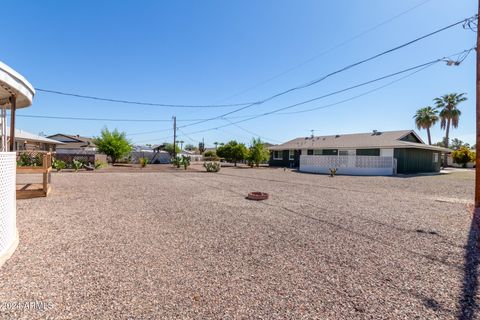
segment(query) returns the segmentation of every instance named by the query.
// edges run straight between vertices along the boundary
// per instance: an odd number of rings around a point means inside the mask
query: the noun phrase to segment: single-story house
[[[32,151],[55,151],[57,147],[64,143],[38,135],[19,129],[15,129],[15,147],[17,151],[21,151],[25,150]],[[9,141],[10,135],[10,130],[11,129],[7,128],[7,138]]]
[[[62,142],[62,145],[57,146],[57,153],[84,154],[94,154],[97,152],[97,148],[93,141],[93,138],[85,137],[78,135],[71,135],[58,133],[53,135],[48,136],[47,138]]]
[[[425,172],[439,172],[441,165],[441,154],[451,152],[450,149],[425,144],[415,131],[411,130],[393,131],[382,132],[374,130],[373,132],[356,134],[344,134],[325,136],[314,136],[297,138],[282,144],[270,147],[270,166],[295,167],[304,172],[321,173],[329,173],[330,169],[337,168],[337,174],[378,175],[390,175],[398,173],[407,174]]]

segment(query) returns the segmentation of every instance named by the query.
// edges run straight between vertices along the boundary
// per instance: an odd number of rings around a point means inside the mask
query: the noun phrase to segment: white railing
[[[390,175],[394,174],[395,162],[393,157],[375,156],[349,156],[317,155],[300,155],[300,171],[318,173],[329,173],[331,168],[336,168],[338,174],[381,175]]]

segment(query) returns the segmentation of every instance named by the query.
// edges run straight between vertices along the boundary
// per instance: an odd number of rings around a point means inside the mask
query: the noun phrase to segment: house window
[[[289,160],[294,160],[294,156],[295,156],[294,150],[289,150]]]
[[[433,161],[434,163],[438,163],[438,157],[439,159],[438,154],[439,153],[433,153]]]
[[[339,155],[342,156],[348,156],[348,150],[339,150]]]
[[[308,149],[307,151],[307,155],[313,155],[313,150],[312,149]]]
[[[283,151],[274,151],[273,154],[273,159],[276,160],[283,160]]]
[[[322,150],[320,149],[321,150],[316,149],[318,150],[313,150],[313,155],[322,155]]]

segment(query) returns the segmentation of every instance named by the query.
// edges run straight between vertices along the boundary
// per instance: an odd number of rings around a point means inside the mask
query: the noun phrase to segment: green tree
[[[459,119],[461,112],[458,108],[458,104],[467,100],[464,93],[459,94],[457,93],[453,93],[447,94],[439,98],[435,98],[434,100],[436,107],[439,111],[440,123],[441,128],[446,130],[445,139],[445,147],[448,148],[449,146],[449,135],[451,127],[457,128],[459,123]],[[444,160],[444,165],[447,166],[447,156]]]
[[[428,106],[417,110],[413,118],[415,119],[415,123],[418,129],[425,129],[427,132],[428,140],[428,144],[431,145],[431,139],[430,128],[435,125],[439,118],[438,117],[438,111],[430,106]]]
[[[247,158],[248,162],[255,165],[257,167],[259,167],[259,164],[268,160],[269,158],[269,152],[265,147],[264,142],[262,142],[260,138],[253,138],[249,150]]]
[[[232,140],[226,144],[217,148],[217,155],[222,158],[224,158],[229,162],[233,162],[236,167],[238,161],[242,161],[243,160],[247,157],[248,153],[248,151],[245,145],[234,140]]]
[[[465,147],[470,149],[470,145],[468,143],[464,143],[462,140],[455,138],[451,140],[451,145],[450,143],[451,149],[456,150],[460,149],[461,147]]]
[[[184,149],[190,151],[195,151],[196,149],[196,147],[192,144],[186,144]]]
[[[108,128],[104,128],[101,132],[100,137],[95,137],[94,142],[98,149],[98,151],[105,154],[111,158],[113,164],[117,162],[118,160],[127,156],[131,152],[133,148],[129,140],[127,140],[125,132],[120,132],[116,129],[112,131],[109,131]]]
[[[173,144],[171,143],[163,143],[163,147],[162,149],[167,152],[172,156],[174,155],[174,151]],[[175,147],[176,154],[180,153],[181,151],[179,146],[177,144]]]
[[[468,162],[475,161],[476,156],[475,152],[471,151],[468,147],[463,146],[459,148],[459,149],[452,152],[452,158],[454,163],[460,164],[465,168]]]

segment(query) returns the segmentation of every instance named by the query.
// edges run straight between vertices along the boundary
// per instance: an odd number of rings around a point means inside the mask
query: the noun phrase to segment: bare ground
[[[473,172],[459,172],[446,175],[391,177],[364,177],[309,175],[281,169],[241,169],[227,168],[216,174],[194,171],[168,170],[153,172],[62,173],[53,175],[53,191],[50,197],[18,201],[17,223],[20,235],[20,244],[15,254],[0,270],[0,311],[3,318],[102,319],[217,318],[392,319],[478,319],[476,230],[471,228],[471,213],[466,209],[473,196]],[[248,201],[244,198],[249,191],[270,192],[270,199],[263,202]],[[32,302],[46,302],[46,310],[13,306],[12,302]]]

